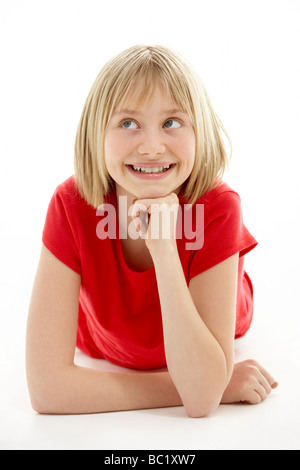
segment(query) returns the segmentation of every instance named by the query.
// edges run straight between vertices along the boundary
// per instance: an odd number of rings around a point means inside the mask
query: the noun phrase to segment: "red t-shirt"
[[[127,265],[123,255],[120,237],[100,239],[97,234],[97,225],[106,212],[101,216],[79,195],[73,176],[57,187],[49,205],[42,238],[44,245],[61,261],[81,276],[77,345],[85,353],[93,357],[106,359],[113,363],[130,368],[144,370],[165,367],[166,365],[160,304],[154,267],[142,272],[134,271]],[[186,243],[191,243],[190,234],[182,230],[182,238],[177,240],[178,251],[187,283],[195,276],[223,261],[234,254],[239,253],[239,270],[235,337],[243,336],[250,327],[253,311],[253,291],[251,282],[243,267],[244,255],[256,246],[257,242],[244,226],[239,195],[222,181],[218,186],[199,199],[196,204],[203,204],[204,212],[204,240],[197,245],[198,249],[186,249]],[[106,197],[106,203],[113,204],[117,210],[117,201],[114,193]],[[184,200],[179,193],[179,204],[183,208]],[[192,209],[192,215],[196,217],[195,204]]]

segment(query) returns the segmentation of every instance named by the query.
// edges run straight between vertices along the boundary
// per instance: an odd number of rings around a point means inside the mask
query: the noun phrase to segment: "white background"
[[[223,0],[148,1],[44,0],[0,0],[1,83],[0,90],[1,169],[0,200],[1,207],[0,332],[0,448],[7,449],[292,449],[300,447],[299,365],[300,361],[299,330],[299,227],[300,93],[299,88],[300,2],[296,0]],[[259,241],[259,246],[248,256],[245,264],[255,286],[255,315],[252,329],[245,338],[236,342],[236,360],[253,357],[265,365],[281,384],[266,402],[258,406],[222,406],[209,418],[193,420],[186,417],[182,408],[137,411],[80,416],[40,416],[32,411],[28,398],[24,368],[25,329],[30,296],[41,244],[41,234],[48,204],[55,187],[73,173],[73,150],[75,135],[83,105],[94,79],[106,61],[124,49],[138,43],[166,45],[178,50],[196,69],[203,80],[215,108],[232,140],[233,152],[230,170],[225,179],[241,195],[246,226]],[[100,361],[89,361],[79,353],[77,360],[93,367],[110,367]]]

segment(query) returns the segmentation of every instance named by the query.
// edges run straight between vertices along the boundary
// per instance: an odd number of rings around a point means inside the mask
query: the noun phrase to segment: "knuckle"
[[[253,403],[254,405],[258,405],[259,404],[263,401],[261,396],[257,394],[256,393],[256,397],[253,397]]]
[[[262,400],[260,395],[256,392],[254,390],[250,390],[247,396],[247,400],[246,401],[250,404],[255,405],[260,404]]]
[[[245,384],[241,385],[240,390],[241,401],[247,401],[247,397],[249,392],[249,387],[244,383]]]
[[[261,397],[261,402],[265,401],[267,398],[268,395],[265,391]]]
[[[244,362],[250,366],[256,367],[259,366],[258,362],[256,360],[252,359],[249,359]]]
[[[246,380],[240,385],[240,396],[241,396],[243,401],[247,401],[253,390],[253,385],[250,381]]]
[[[178,197],[175,193],[171,193],[168,197],[168,199],[170,202],[170,204],[174,203],[173,204],[178,202],[179,201]]]

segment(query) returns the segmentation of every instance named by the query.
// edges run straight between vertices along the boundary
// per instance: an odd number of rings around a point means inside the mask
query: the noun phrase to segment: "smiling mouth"
[[[169,164],[171,165],[152,167],[145,167],[132,165],[128,165],[131,169],[138,173],[150,174],[157,173],[163,173],[168,171],[176,164]]]

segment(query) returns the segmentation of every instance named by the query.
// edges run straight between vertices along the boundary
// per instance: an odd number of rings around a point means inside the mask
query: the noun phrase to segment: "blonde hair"
[[[183,188],[183,196],[189,203],[194,204],[198,198],[210,190],[223,175],[228,161],[225,147],[222,139],[221,130],[229,138],[220,121],[213,109],[206,91],[200,79],[190,66],[176,53],[165,47],[159,46],[137,46],[129,48],[109,61],[100,72],[93,85],[84,106],[77,132],[75,146],[75,180],[80,193],[85,200],[95,208],[103,203],[105,195],[114,190],[114,182],[109,175],[105,165],[104,150],[104,144],[106,129],[110,119],[115,110],[130,96],[133,90],[140,95],[135,97],[138,103],[152,96],[156,85],[161,85],[168,96],[188,114],[194,127],[196,141],[195,160],[193,169]],[[137,84],[142,82],[143,86],[135,88]]]

